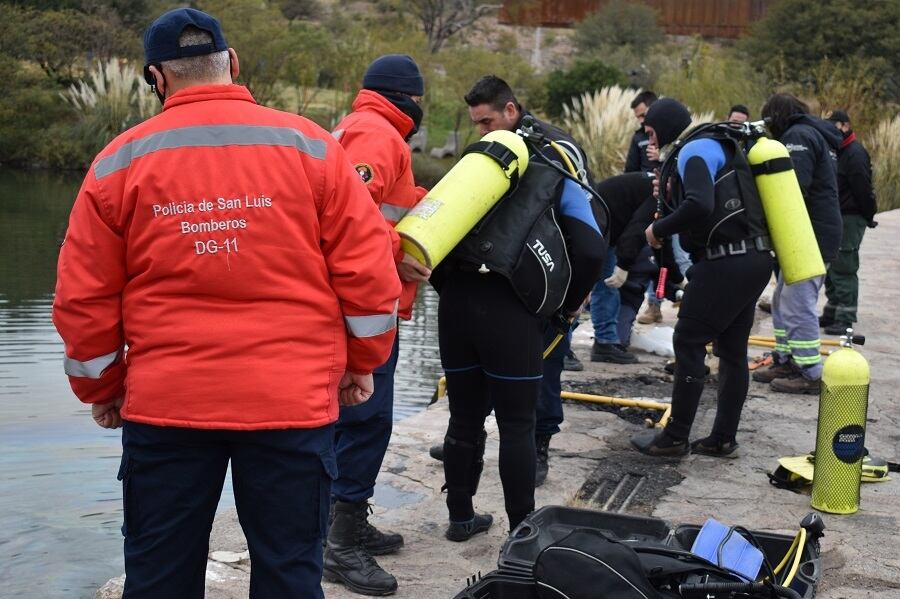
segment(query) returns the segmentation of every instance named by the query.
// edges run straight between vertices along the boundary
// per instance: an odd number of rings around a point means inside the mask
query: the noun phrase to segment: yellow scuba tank
[[[429,268],[435,268],[448,254],[509,189],[528,166],[529,152],[523,139],[511,131],[499,130],[489,133],[470,147],[460,160],[434,187],[395,227],[401,237],[401,248]]]
[[[786,147],[778,141],[761,136],[747,154],[764,210],[773,247],[786,284],[791,284],[824,275],[826,271],[801,191]]]
[[[851,331],[841,338],[842,347],[830,355],[824,363],[819,406],[811,506],[820,511],[839,514],[850,514],[856,512],[859,508],[862,467],[865,450],[865,434],[870,376],[869,365],[863,356],[851,347],[852,343],[863,344],[866,340],[861,336],[853,336]]]

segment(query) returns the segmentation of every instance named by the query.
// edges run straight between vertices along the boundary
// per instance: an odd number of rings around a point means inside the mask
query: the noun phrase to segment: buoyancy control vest
[[[517,295],[530,311],[540,316],[550,316],[562,306],[571,278],[571,266],[563,232],[559,224],[558,210],[564,179],[562,175],[549,166],[532,163],[521,178],[516,188],[498,202],[495,206],[454,248],[449,255],[450,263],[464,265],[482,273],[494,272],[508,279]]]
[[[727,163],[715,174],[714,189],[714,208],[712,214],[680,235],[681,242],[685,250],[692,253],[713,247],[768,236],[768,229],[760,197],[743,147],[737,140],[723,133],[711,132],[693,139],[704,138],[713,139],[723,144]],[[676,148],[663,165],[661,189],[667,179],[672,181],[672,196],[677,203],[683,196],[682,182],[676,174],[678,154],[687,143],[683,143]]]

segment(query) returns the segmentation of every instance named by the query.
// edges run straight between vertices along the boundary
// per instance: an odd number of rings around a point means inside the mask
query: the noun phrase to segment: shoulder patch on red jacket
[[[372,168],[369,164],[363,163],[354,164],[354,168],[359,176],[363,183],[367,184],[374,179],[374,172]]]

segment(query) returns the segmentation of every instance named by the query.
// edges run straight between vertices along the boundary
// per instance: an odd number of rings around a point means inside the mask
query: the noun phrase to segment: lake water
[[[119,432],[99,429],[90,418],[90,410],[74,398],[62,369],[63,347],[50,319],[56,260],[71,205],[80,183],[80,176],[16,171],[0,168],[0,582],[0,598],[86,599],[109,578],[122,574],[121,489],[116,477],[121,450]],[[403,324],[395,396],[395,419],[399,420],[422,409],[428,403],[441,372],[437,342],[437,299],[430,287],[419,294],[413,320]],[[233,505],[230,485],[227,481],[219,509]]]

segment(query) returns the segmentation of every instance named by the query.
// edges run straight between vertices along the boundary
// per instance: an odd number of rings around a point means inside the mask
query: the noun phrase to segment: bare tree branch
[[[450,37],[467,28],[486,15],[495,12],[500,8],[500,4],[483,4],[476,0],[407,0],[406,5],[421,23],[429,44],[429,50],[433,53],[438,52]]]

